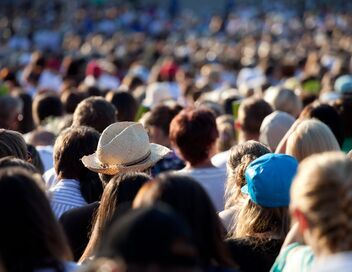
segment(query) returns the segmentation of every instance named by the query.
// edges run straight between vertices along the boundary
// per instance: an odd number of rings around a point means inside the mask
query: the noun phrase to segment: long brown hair
[[[131,208],[133,200],[139,190],[151,177],[143,173],[128,173],[113,177],[106,186],[104,190],[99,208],[96,213],[89,242],[85,250],[80,259],[80,263],[81,262],[90,257],[94,252],[101,239],[103,233],[106,225],[113,217],[119,205],[123,203],[129,207],[126,208]]]

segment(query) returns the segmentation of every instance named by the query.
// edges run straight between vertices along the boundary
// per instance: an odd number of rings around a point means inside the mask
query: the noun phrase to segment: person
[[[32,112],[32,98],[29,94],[24,92],[21,90],[17,90],[13,92],[13,95],[21,100],[23,105],[22,112],[22,114],[18,115],[17,121],[18,120],[19,120],[18,131],[23,134],[28,133],[34,129],[35,128],[34,123]],[[0,108],[2,108],[1,105]]]
[[[62,102],[65,113],[68,114],[72,115],[80,102],[85,98],[83,94],[73,89],[74,90],[67,90],[62,93],[60,97],[61,102]]]
[[[224,195],[226,175],[226,170],[222,168],[218,168],[213,165],[210,159],[215,152],[216,142],[218,136],[218,132],[214,115],[211,111],[204,109],[187,109],[181,111],[172,121],[170,125],[170,141],[176,152],[186,163],[186,167],[184,169],[177,171],[178,174],[185,175],[192,177],[200,183],[209,195],[217,211],[222,211],[224,207]]]
[[[350,210],[351,192],[352,162],[346,155],[341,152],[325,152],[327,153],[313,155],[306,159],[300,164],[297,175],[293,182],[291,190],[291,200],[290,209],[293,219],[296,223],[295,231],[298,237],[294,239],[283,248],[281,253],[271,271],[288,271],[287,269],[299,268],[302,271],[345,271],[352,265],[352,243],[350,240],[350,235],[349,224],[351,219]],[[303,246],[297,241],[302,240],[307,244],[309,248]]]
[[[296,118],[299,116],[302,110],[302,102],[298,96],[292,90],[284,88],[274,87],[272,87],[267,90],[266,91],[264,95],[264,100],[270,104],[273,108],[276,111],[280,111],[285,112]]]
[[[214,207],[208,195],[201,185],[191,177],[175,175],[176,174],[161,174],[152,181],[145,184],[138,193],[132,206],[138,208],[152,206],[158,203],[162,203],[170,205],[188,224],[192,232],[192,235],[199,254],[200,262],[201,266],[206,270],[212,267],[223,268],[229,268],[233,265],[223,241],[225,233],[223,228],[217,215]]]
[[[234,118],[230,115],[226,114],[220,116],[216,118],[216,121],[219,133],[219,137],[217,141],[217,153],[220,154],[229,150],[236,144],[236,139],[235,122]]]
[[[176,154],[171,148],[171,145],[169,137],[170,128],[170,124],[172,120],[183,108],[177,104],[173,105],[161,105],[157,106],[150,111],[145,115],[143,123],[148,133],[151,142],[159,144],[170,148],[172,152],[171,152],[161,160],[154,165],[152,169],[152,175],[155,176],[160,173],[165,171],[172,170],[179,170],[184,168],[185,164]]]
[[[89,154],[96,149],[99,139],[99,133],[92,128],[86,127],[75,127],[62,132],[57,139],[54,146],[54,166],[58,182],[54,186],[50,188],[51,198],[51,205],[55,215],[58,218],[66,211],[73,208],[83,206],[89,203],[99,200],[103,190],[103,186],[97,174],[92,172],[85,168],[81,161],[81,157]]]
[[[352,117],[352,97],[348,96],[350,97],[343,97],[334,103],[334,107],[338,112],[341,117],[342,125],[344,133],[344,139],[343,143],[341,147],[343,151],[347,153],[351,150],[352,150],[352,126],[350,121]]]
[[[271,114],[273,110],[271,106],[261,98],[254,97],[250,97],[243,100],[239,107],[238,114],[238,118],[236,121],[236,127],[238,131],[238,143],[242,143],[249,140],[254,140],[258,141],[260,134],[260,127],[264,118],[270,114]]]
[[[225,208],[219,215],[223,223],[227,230],[229,235],[233,232],[236,225],[236,216],[246,198],[247,197],[241,193],[241,188],[246,185],[245,175],[245,171],[249,164],[254,160],[265,154],[270,153],[270,150],[264,145],[255,141],[251,140],[244,143],[235,146],[231,148],[229,158],[227,164],[227,178],[225,190]]]
[[[36,167],[32,164],[28,162],[21,159],[17,158],[13,156],[7,156],[0,159],[0,169],[2,169],[8,167],[13,167],[22,168],[26,170],[28,172],[32,174],[40,174],[40,173]]]
[[[20,123],[23,118],[22,112],[23,110],[23,102],[18,98],[13,96],[7,95],[0,97],[0,128],[18,131],[20,128]]]
[[[115,177],[111,179],[104,189],[100,204],[97,210],[92,226],[90,234],[89,243],[87,237],[83,254],[80,257],[80,262],[83,262],[94,255],[103,235],[103,231],[106,224],[113,219],[114,215],[119,211],[119,214],[124,213],[132,207],[132,202],[140,189],[145,183],[151,179],[151,177],[143,173],[127,173]],[[76,237],[78,233],[69,236]],[[71,223],[75,225],[75,222]]]
[[[170,152],[168,148],[161,145],[149,142],[149,138],[147,132],[140,123],[132,122],[117,122],[107,127],[100,136],[99,142],[95,152],[89,155],[83,156],[81,160],[85,167],[94,172],[101,174],[102,180],[109,180],[115,175],[134,171],[149,172],[151,167]]]
[[[107,93],[105,97],[107,101],[111,103],[116,107],[117,111],[117,121],[135,121],[136,113],[137,115],[138,105],[137,100],[134,98],[132,94],[126,91],[122,91],[114,92],[116,91],[111,91]]]
[[[335,137],[327,125],[317,120],[312,119],[310,120],[304,120],[298,124],[293,133],[288,137],[287,141],[286,150],[286,154],[293,156],[299,161],[301,161],[305,158],[311,155],[316,153],[320,153],[328,151],[336,151],[340,150],[339,145]]]
[[[101,97],[97,97],[93,96],[85,99],[79,103],[73,114],[73,126],[87,126],[91,127],[95,129],[100,133],[102,133],[106,127],[116,122],[116,117],[117,111],[114,105],[113,105]]]
[[[193,269],[198,268],[197,261],[197,252],[192,240],[190,230],[182,219],[168,207],[159,205],[158,207],[144,208],[133,210],[122,217],[114,221],[108,228],[107,234],[104,238],[99,248],[97,258],[121,259],[126,265],[129,271],[174,271],[198,271]]]
[[[33,119],[36,126],[41,126],[45,125],[45,122],[47,122],[49,118],[61,117],[64,113],[63,106],[61,101],[57,94],[49,93],[45,93],[43,94],[38,94],[33,98],[32,111]]]
[[[28,152],[26,143],[24,139],[20,133],[15,131],[3,129],[0,129],[0,158],[2,158],[8,156],[13,156],[15,157],[26,161],[28,158]]]
[[[264,118],[260,128],[260,132],[259,141],[268,146],[272,152],[276,152],[275,151],[278,145],[295,121],[295,118],[289,114],[285,112],[278,111],[274,111],[274,112],[270,114]]]
[[[43,174],[44,172],[44,167],[39,153],[37,150],[33,145],[27,144],[28,161],[29,161],[35,166],[39,173]]]
[[[33,174],[24,170],[23,168],[11,167],[0,168],[0,213],[2,220],[0,227],[0,248],[1,262],[6,271],[61,271],[68,272],[77,270],[77,266],[71,262],[72,256],[64,235],[52,212],[50,205],[43,187],[43,182],[38,174]]]
[[[290,225],[290,221],[288,209],[290,198],[289,192],[292,181],[297,171],[298,163],[296,159],[288,155],[268,153],[258,158],[250,163],[245,172],[245,176],[247,184],[243,186],[241,190],[243,194],[247,195],[247,199],[237,215],[234,234],[227,241],[231,253],[233,258],[238,264],[242,271],[268,271],[273,264],[279,252],[288,231]]]

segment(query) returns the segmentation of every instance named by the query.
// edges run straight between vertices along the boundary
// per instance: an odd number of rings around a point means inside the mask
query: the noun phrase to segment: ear
[[[306,217],[299,209],[295,208],[292,213],[294,218],[295,218],[298,223],[299,232],[302,234],[306,231],[309,227],[308,221]]]

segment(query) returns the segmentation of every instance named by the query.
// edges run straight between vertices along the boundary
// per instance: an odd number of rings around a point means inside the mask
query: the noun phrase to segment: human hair
[[[116,91],[111,91],[106,94],[106,100],[115,106],[117,110],[117,121],[134,121],[135,119],[138,108],[138,104],[136,99],[135,99],[131,93],[125,91],[121,91],[115,92]]]
[[[183,158],[192,165],[195,165],[205,160],[211,156],[211,150],[215,143],[218,136],[218,130],[217,130],[215,117],[211,111],[204,109],[186,109],[178,113],[172,121],[170,125],[170,132],[169,136],[172,145],[176,147],[180,152]]]
[[[68,90],[62,93],[60,98],[62,102],[63,106],[64,109],[67,114],[73,114],[76,108],[80,102],[84,99],[84,95],[77,92],[77,91]]]
[[[251,237],[254,238],[253,243],[259,244],[273,237],[280,240],[284,240],[288,232],[290,225],[290,218],[288,210],[288,207],[281,207],[269,208],[256,204],[249,198],[245,200],[245,201],[238,214],[236,218],[236,225],[233,234],[233,238],[239,238],[246,239]]]
[[[28,156],[27,150],[27,146],[24,139],[21,134],[15,131],[10,130],[0,129],[0,158],[8,156],[13,156],[19,158],[23,160],[27,160]]]
[[[80,102],[74,112],[73,117],[73,126],[88,126],[94,128],[101,133],[108,126],[116,122],[116,110],[115,106],[101,97],[89,97]]]
[[[347,97],[343,97],[337,101],[335,102],[334,107],[338,112],[341,118],[342,125],[344,132],[344,137],[346,138],[348,137],[352,137],[352,126],[351,122],[352,118],[352,97],[348,96]]]
[[[337,152],[328,152],[326,153],[312,156],[303,161],[299,166],[298,171],[291,188],[291,202],[290,206],[291,210],[297,209],[301,211],[306,219],[311,237],[309,241],[315,243],[311,245],[316,254],[322,252],[330,254],[352,250],[352,240],[351,236],[352,226],[352,161],[346,157],[343,153]]]
[[[28,162],[18,158],[12,156],[8,156],[0,159],[0,169],[2,169],[8,167],[14,167],[21,168],[32,174],[39,173],[38,169],[32,164]]]
[[[264,145],[256,141],[251,140],[244,143],[235,146],[231,148],[229,157],[227,163],[227,171],[228,175],[225,190],[225,210],[236,205],[242,196],[241,189],[246,184],[245,175],[245,171],[247,167],[251,162],[265,154],[270,153],[270,150]]]
[[[22,114],[23,106],[23,102],[17,97],[6,95],[4,96],[0,96],[0,128],[17,130],[18,128],[19,123],[20,119],[18,118],[19,114]]]
[[[35,96],[33,101],[32,108],[32,112],[34,121],[37,126],[41,125],[48,117],[59,117],[63,115],[63,107],[62,103],[60,99],[56,94],[50,93],[45,93],[43,94],[39,94]]]
[[[213,205],[208,195],[200,184],[190,177],[172,174],[161,174],[152,181],[144,185],[135,198],[133,205],[135,207],[142,207],[154,205],[160,202],[170,205],[189,225],[203,265],[216,264],[220,266],[227,266],[232,264],[228,257],[228,253],[223,243],[224,235],[224,230]]]
[[[99,139],[99,134],[95,129],[87,127],[75,127],[67,129],[60,134],[55,142],[53,154],[54,158],[54,166],[58,179],[74,179],[78,180],[80,184],[80,188],[83,198],[89,203],[99,200],[103,190],[101,180],[100,182],[98,174],[91,171],[86,168],[81,161],[81,158],[86,155],[89,155],[95,152]]]
[[[151,177],[143,173],[126,173],[113,177],[109,182],[104,189],[99,207],[93,221],[91,235],[89,242],[85,249],[85,250],[80,259],[81,262],[92,256],[98,245],[102,237],[106,224],[112,220],[114,215],[121,204],[123,204],[125,209],[130,209],[132,205],[132,202],[139,190]]]
[[[31,95],[22,91],[14,91],[14,96],[19,98],[22,102],[23,105],[22,110],[22,120],[19,120],[18,129],[18,131],[24,134],[30,132],[34,129],[34,122],[32,112],[32,99]]]
[[[0,169],[0,213],[2,220],[0,227],[0,250],[1,260],[4,266],[7,271],[34,271],[40,268],[56,267],[58,269],[63,266],[62,262],[73,259],[69,248],[62,230],[59,225],[54,216],[44,190],[44,184],[39,175],[34,175],[22,169],[14,167]]]
[[[274,110],[281,111],[288,113],[295,117],[297,117],[300,113],[302,109],[302,102],[300,99],[300,97],[295,94],[293,90],[283,88],[271,87],[265,93],[264,97],[265,101],[269,103],[273,108]]]
[[[263,119],[273,111],[272,107],[266,102],[263,99],[255,97],[251,97],[244,99],[241,103],[239,107],[238,114],[238,120],[240,124],[240,129],[244,132],[250,134],[258,135],[259,138],[261,122],[262,124]]]
[[[159,127],[166,137],[167,136],[169,135],[170,125],[171,122],[174,117],[182,110],[181,106],[177,104],[173,105],[165,105],[161,104],[152,109],[145,120],[145,127],[147,128],[151,126]]]
[[[344,139],[344,128],[342,122],[342,120],[338,112],[334,107],[327,104],[318,103],[314,103],[305,107],[302,112],[300,116],[300,117],[305,118],[310,118],[310,119],[314,118],[319,120],[328,126],[331,130],[331,131],[334,135],[340,146],[342,146]]]
[[[36,148],[32,145],[31,144],[27,144],[27,148],[28,152],[27,152],[28,154],[30,163],[35,166],[35,167],[39,173],[44,174],[44,166],[39,153]]]
[[[298,161],[302,161],[305,158],[311,155],[316,153],[320,153],[328,151],[336,151],[340,150],[339,145],[335,137],[327,125],[318,120],[311,119],[309,120],[304,120],[299,124],[294,132],[288,137],[286,149],[286,154],[294,156]]]
[[[234,118],[230,115],[222,115],[216,118],[217,127],[219,132],[219,136],[217,140],[217,152],[222,152],[228,150],[235,144],[236,140],[235,126],[235,122]]]

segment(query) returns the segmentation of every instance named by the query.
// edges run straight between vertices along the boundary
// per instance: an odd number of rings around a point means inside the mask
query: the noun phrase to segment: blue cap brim
[[[248,185],[247,184],[245,185],[241,188],[241,192],[244,194],[249,195],[248,189]]]

